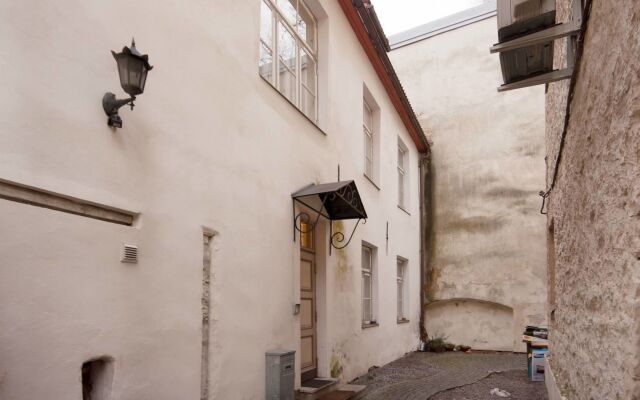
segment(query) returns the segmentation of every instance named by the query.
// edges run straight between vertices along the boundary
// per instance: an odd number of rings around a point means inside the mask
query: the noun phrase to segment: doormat
[[[332,384],[336,381],[330,380],[326,380],[313,378],[302,383],[302,387],[313,388],[315,389],[324,387]]]

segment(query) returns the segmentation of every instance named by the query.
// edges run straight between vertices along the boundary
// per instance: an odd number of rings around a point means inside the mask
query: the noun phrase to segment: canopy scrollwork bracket
[[[331,255],[331,248],[335,248],[335,249],[339,250],[343,249],[349,245],[351,241],[360,222],[363,221],[363,224],[366,224],[366,219],[359,218],[356,223],[346,243],[342,244],[345,240],[345,236],[343,232],[338,231],[333,233],[333,224],[331,224],[330,233],[330,243],[329,252]]]

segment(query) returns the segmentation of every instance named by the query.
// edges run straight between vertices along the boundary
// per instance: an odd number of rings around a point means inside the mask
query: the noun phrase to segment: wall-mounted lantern
[[[122,128],[122,121],[118,113],[119,108],[125,105],[129,104],[132,110],[136,96],[143,93],[148,72],[153,68],[148,61],[148,55],[142,55],[135,46],[135,41],[132,40],[131,49],[125,46],[120,53],[112,52],[117,64],[121,86],[125,92],[131,96],[130,98],[118,100],[114,94],[110,92],[105,93],[102,100],[103,108],[108,117],[108,125],[117,128]]]

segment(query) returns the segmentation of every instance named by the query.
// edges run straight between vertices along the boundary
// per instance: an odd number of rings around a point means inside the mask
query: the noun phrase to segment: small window
[[[398,140],[397,162],[398,186],[398,206],[404,210],[408,210],[409,206],[408,202],[409,196],[408,183],[408,150],[402,141]]]
[[[305,221],[300,221],[300,238],[301,248],[308,251],[314,251],[314,240],[313,236],[314,232],[313,225],[311,222]]]
[[[406,312],[407,304],[406,305],[407,293],[406,284],[407,264],[407,260],[398,257],[397,262],[397,275],[396,279],[397,283],[397,318],[398,322],[404,322],[408,320]]]
[[[364,150],[364,174],[371,179],[373,179],[374,146],[373,129],[373,113],[370,107],[365,100],[363,103],[363,114]]]
[[[376,270],[375,266],[376,258],[376,250],[374,247],[363,244],[362,249],[362,326],[369,326],[376,324],[375,310],[376,283]]]
[[[311,120],[317,124],[317,22],[303,0],[261,0],[260,48],[259,74]]]
[[[363,171],[366,178],[379,189],[379,180],[380,128],[380,108],[366,85],[363,84],[363,156]]]

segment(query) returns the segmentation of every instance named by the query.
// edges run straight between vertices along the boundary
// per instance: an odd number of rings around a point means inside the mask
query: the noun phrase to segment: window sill
[[[379,186],[374,182],[372,178],[371,178],[365,173],[363,173],[364,177],[379,191],[381,190]]]
[[[366,329],[376,327],[380,325],[376,322],[372,322],[372,323],[362,325],[362,329]]]
[[[397,324],[405,324],[410,322],[410,320],[406,319],[402,318],[404,319],[399,319],[397,320]]]
[[[312,120],[305,114],[293,103],[285,96],[270,82],[258,73],[258,75],[264,83],[265,83],[273,90],[283,99],[292,106],[295,111],[296,111],[323,135],[328,136],[328,135],[317,123]]]
[[[406,210],[403,206],[399,205],[398,204],[398,208],[404,212],[408,215],[410,216],[411,215],[409,211]]]

